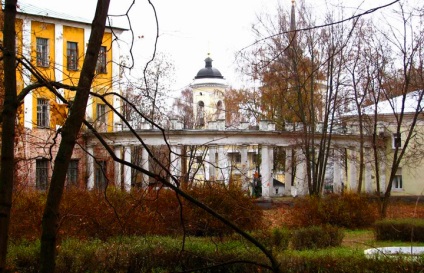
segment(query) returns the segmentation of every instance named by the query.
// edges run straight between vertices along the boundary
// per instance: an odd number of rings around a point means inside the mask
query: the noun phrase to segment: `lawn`
[[[345,235],[342,243],[342,247],[365,250],[365,249],[373,247],[396,246],[406,245],[405,242],[375,241],[374,233],[371,227],[357,230],[345,230]],[[275,199],[271,208],[263,211],[264,213],[265,222],[271,227],[291,226],[292,217],[296,217],[293,214],[293,206],[294,198],[286,198]],[[412,199],[406,200],[408,201],[398,199],[393,201],[390,205],[388,211],[387,218],[399,219],[400,218],[424,218],[424,200],[417,199],[417,203]],[[414,243],[414,245],[424,246],[424,243]],[[377,206],[375,206],[375,212],[377,215]]]

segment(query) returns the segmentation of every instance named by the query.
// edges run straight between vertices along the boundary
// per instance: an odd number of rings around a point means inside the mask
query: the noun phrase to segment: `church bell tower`
[[[193,96],[193,111],[195,119],[195,128],[206,128],[209,121],[225,120],[225,106],[224,99],[225,91],[228,86],[225,79],[217,68],[212,67],[212,60],[209,55],[205,60],[205,67],[199,70],[192,83],[190,86],[192,88]]]

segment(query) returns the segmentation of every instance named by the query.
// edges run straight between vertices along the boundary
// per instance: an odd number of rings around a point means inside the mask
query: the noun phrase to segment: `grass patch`
[[[263,268],[243,262],[231,264],[223,267],[207,270],[203,268],[208,266],[237,261],[263,263],[267,264],[268,260],[259,250],[237,236],[225,237],[188,237],[183,241],[183,237],[161,236],[121,236],[102,241],[97,239],[89,240],[82,240],[70,238],[63,240],[58,250],[57,272],[158,272],[183,271],[195,268],[203,269],[195,272],[267,272]],[[357,243],[353,247],[348,245],[323,249],[317,249],[297,250],[276,248],[270,245],[277,258],[284,266],[284,272],[402,272],[401,268],[412,268],[414,273],[424,268],[424,259],[413,263],[396,260],[396,262],[383,263],[365,258],[363,250],[373,246],[404,245],[404,242],[383,242],[372,240],[372,230],[346,230],[346,239],[355,239]],[[11,244],[8,260],[8,269],[12,272],[30,273],[39,271],[39,241]]]

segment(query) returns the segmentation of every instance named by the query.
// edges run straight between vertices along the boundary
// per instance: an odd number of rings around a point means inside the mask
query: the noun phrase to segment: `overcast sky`
[[[158,50],[167,54],[170,61],[174,63],[175,68],[174,83],[172,89],[179,90],[190,84],[199,69],[204,66],[204,60],[209,52],[214,61],[213,66],[219,69],[230,84],[236,87],[243,85],[235,71],[234,57],[236,52],[255,41],[250,27],[256,20],[256,15],[262,12],[274,12],[277,2],[281,2],[284,7],[289,9],[291,5],[291,0],[218,0],[211,1],[200,0],[151,0],[155,6],[158,15],[160,34]],[[136,38],[135,45],[136,68],[143,68],[147,59],[152,54],[152,46],[155,35],[155,23],[152,9],[147,0],[137,0],[135,5],[129,14]],[[18,0],[24,2],[81,17],[92,19],[94,12],[96,0]],[[325,9],[331,1],[342,3],[347,7],[346,13],[354,13],[354,8],[361,5],[362,10],[381,4],[392,2],[394,0],[306,0],[307,5],[317,11]],[[122,14],[127,10],[131,0],[111,0],[110,14]]]

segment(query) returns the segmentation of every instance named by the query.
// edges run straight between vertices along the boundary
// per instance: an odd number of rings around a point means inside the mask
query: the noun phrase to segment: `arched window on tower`
[[[220,120],[220,119],[224,119],[223,112],[224,114],[223,109],[223,104],[221,100],[219,100],[216,105],[216,118]]]
[[[200,126],[204,126],[205,124],[205,116],[204,107],[204,103],[203,101],[199,101],[198,103],[197,116],[197,125]]]

